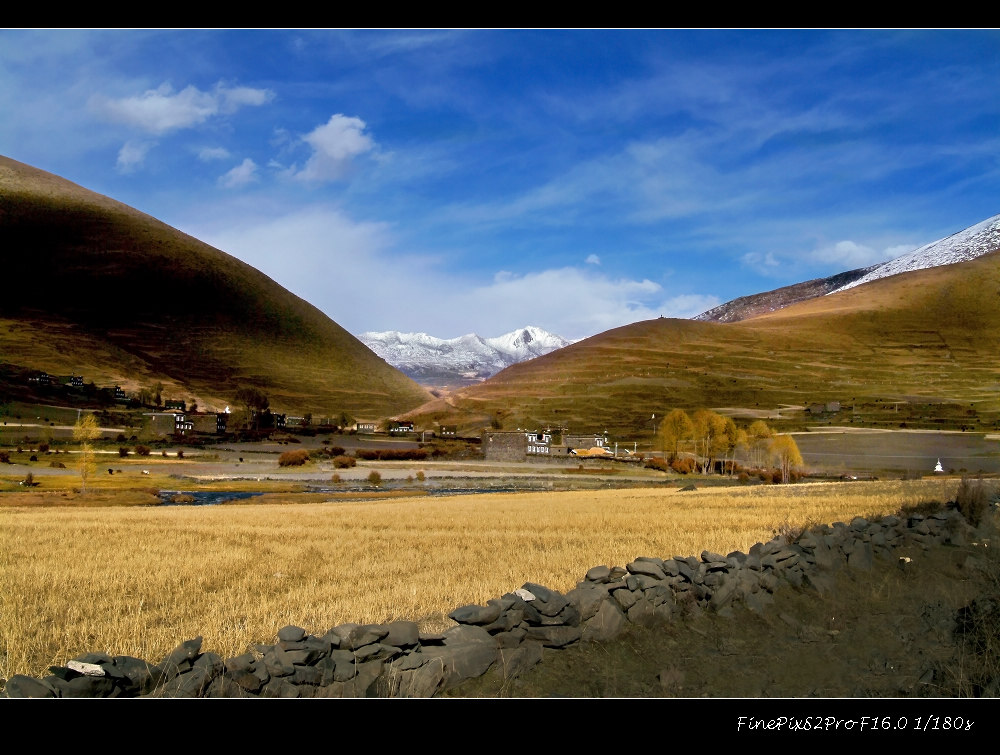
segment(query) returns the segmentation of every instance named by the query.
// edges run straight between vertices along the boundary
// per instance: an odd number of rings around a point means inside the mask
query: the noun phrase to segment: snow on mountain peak
[[[359,340],[387,362],[419,382],[430,385],[445,383],[456,384],[480,381],[513,364],[543,355],[568,345],[573,342],[534,326],[527,326],[494,338],[485,338],[473,333],[450,339],[441,339],[422,333],[402,333],[398,331],[366,332],[358,335]]]
[[[903,255],[876,266],[864,276],[829,293],[836,293],[882,278],[906,272],[963,262],[1000,249],[1000,215],[996,215],[955,234],[923,246]]]

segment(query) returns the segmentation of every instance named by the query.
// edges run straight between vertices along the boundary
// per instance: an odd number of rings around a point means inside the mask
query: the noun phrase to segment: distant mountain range
[[[826,296],[893,275],[968,261],[1000,248],[1000,215],[996,215],[957,233],[926,245],[886,262],[792,285],[766,292],[732,299],[691,319],[702,321],[734,322],[781,309],[791,304],[820,296]]]
[[[357,338],[387,362],[420,384],[427,386],[450,387],[469,385],[485,380],[511,365],[535,358],[571,344],[571,341],[534,326],[527,326],[497,337],[483,337],[473,333],[450,339],[442,339],[423,333],[405,333],[394,331],[361,333]]]

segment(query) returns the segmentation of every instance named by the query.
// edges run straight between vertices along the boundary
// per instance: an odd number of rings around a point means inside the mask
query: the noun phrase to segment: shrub
[[[66,468],[64,463],[63,462],[52,460],[54,461],[51,461],[49,466],[53,468]]]
[[[331,478],[331,482],[334,483],[339,483],[341,482],[341,478],[339,474],[334,473]]]
[[[37,450],[41,453],[48,453],[50,449],[50,445],[47,443],[40,443]]]
[[[298,450],[284,452],[279,456],[278,463],[280,467],[293,466],[302,466],[309,460],[309,452],[303,448]]]
[[[659,457],[652,457],[644,462],[644,467],[666,472],[671,468],[667,461]]]
[[[354,457],[346,455],[338,455],[333,458],[333,463],[335,468],[348,468],[356,466],[356,460]]]
[[[29,457],[29,461],[36,462],[38,461],[37,455],[33,454]]]
[[[167,454],[166,450],[162,450],[161,452],[161,456],[164,458],[168,457],[167,456]]]
[[[981,524],[990,506],[992,492],[981,479],[972,480],[962,477],[956,495],[955,502],[959,511],[972,526],[977,527]]]
[[[147,456],[151,453],[151,449],[149,447],[142,445],[137,445],[135,448],[135,453],[140,456]]]
[[[123,458],[127,457],[129,453],[129,449],[126,447],[120,447],[118,451],[121,458]]]
[[[428,454],[426,449],[407,450],[385,449],[358,449],[354,452],[358,458],[366,460],[382,460],[386,461],[397,460],[425,460]]]
[[[177,458],[180,459],[184,458],[184,454],[183,450],[178,450],[177,453]]]
[[[745,471],[741,471],[738,477],[739,483],[744,485],[749,483],[750,479],[749,475]]]
[[[0,463],[9,464],[11,463],[10,458],[9,452],[5,451],[0,451]]]
[[[373,485],[377,486],[381,483],[382,479],[378,471],[372,470],[368,476],[368,482]]]
[[[680,474],[691,474],[695,469],[695,461],[687,456],[683,458],[677,458],[672,461],[670,465],[671,469]]]
[[[421,470],[416,473],[416,479],[419,481],[423,482],[425,479],[425,473]]]

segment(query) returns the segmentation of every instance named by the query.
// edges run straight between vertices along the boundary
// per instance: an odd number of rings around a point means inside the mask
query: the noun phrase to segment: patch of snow
[[[918,248],[908,253],[876,266],[870,272],[858,279],[831,292],[836,293],[882,278],[902,273],[972,260],[980,256],[1000,249],[1000,215],[996,215],[953,235]]]
[[[442,339],[423,333],[403,333],[398,331],[366,332],[357,336],[366,346],[391,365],[405,372],[433,369],[450,371],[464,375],[490,376],[513,364],[537,357],[568,345],[573,342],[534,326],[527,326],[497,337],[484,338],[476,334],[468,334],[452,339]]]

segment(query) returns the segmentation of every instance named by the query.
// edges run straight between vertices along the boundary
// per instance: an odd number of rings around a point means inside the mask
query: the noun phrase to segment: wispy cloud
[[[596,254],[591,254],[586,257],[585,263],[595,265],[600,265],[601,263],[600,257]]]
[[[221,147],[215,147],[213,148],[203,148],[198,151],[198,158],[203,161],[207,162],[211,161],[228,159],[231,155],[228,149]]]
[[[100,116],[110,121],[119,123],[156,135],[199,125],[216,116],[233,114],[242,107],[263,105],[275,97],[272,91],[244,87],[228,88],[220,83],[211,91],[202,91],[191,84],[179,92],[175,92],[171,84],[166,82],[158,87],[133,96],[115,99],[100,95],[94,95],[89,102],[91,109]]]
[[[809,255],[812,259],[824,263],[833,263],[844,268],[844,270],[863,267],[889,260],[912,249],[898,246],[885,249],[875,249],[870,246],[849,240],[841,240],[832,245],[815,250]]]
[[[538,324],[567,338],[579,338],[639,320],[660,317],[691,317],[719,304],[718,298],[710,295],[664,291],[663,286],[647,279],[613,278],[591,268],[570,267],[543,269],[521,274],[501,270],[484,280],[450,268],[442,258],[400,251],[401,240],[387,224],[359,222],[338,210],[312,205],[256,223],[245,223],[237,229],[223,218],[214,220],[222,229],[190,227],[186,230],[216,247],[238,256],[314,305],[351,332],[402,329],[413,319],[413,292],[432,292],[436,306],[422,308],[419,329],[441,337],[454,337],[469,332],[495,336],[529,324]]]
[[[116,167],[119,172],[125,174],[131,173],[143,164],[149,151],[155,143],[138,141],[131,141],[123,145],[119,151],[117,156]]]

